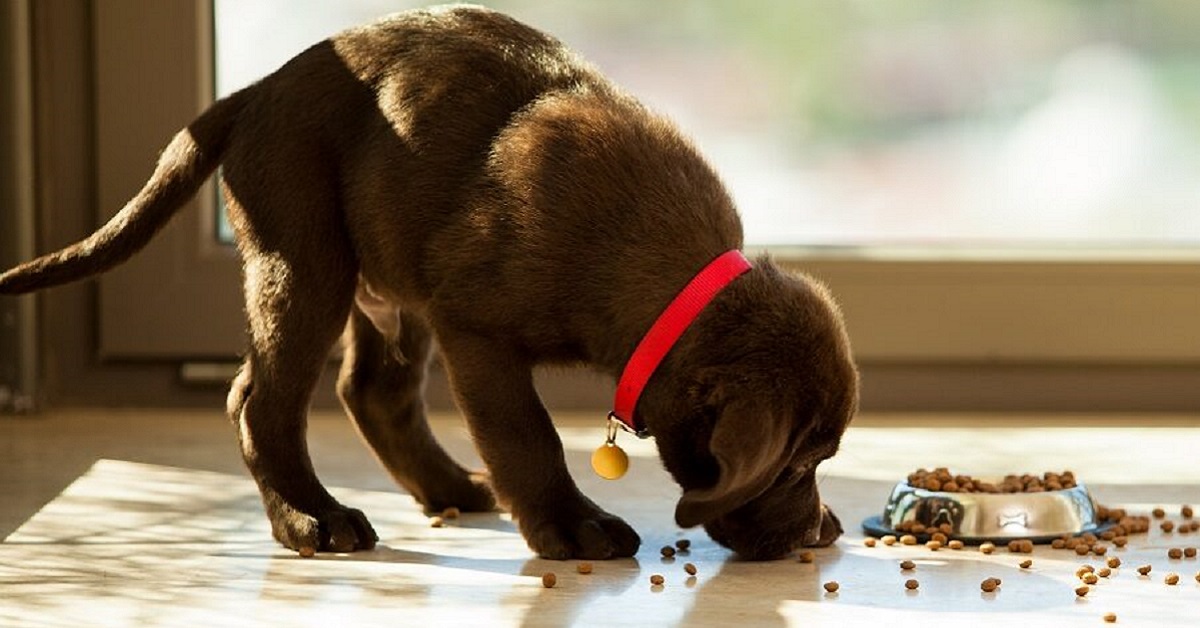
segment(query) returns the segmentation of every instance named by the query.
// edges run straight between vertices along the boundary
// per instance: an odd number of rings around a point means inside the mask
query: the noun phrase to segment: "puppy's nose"
[[[820,508],[818,521],[805,536],[803,545],[810,547],[825,547],[830,545],[842,534],[843,530],[840,521],[829,508],[822,504]]]

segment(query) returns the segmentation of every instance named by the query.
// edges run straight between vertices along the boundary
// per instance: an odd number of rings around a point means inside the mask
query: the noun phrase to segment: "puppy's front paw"
[[[373,549],[378,539],[376,532],[360,510],[336,505],[324,508],[312,514],[306,514],[286,505],[267,509],[274,538],[286,547],[301,552],[308,550],[342,552]]]
[[[520,529],[531,549],[543,558],[561,560],[574,558],[599,560],[634,556],[640,546],[640,537],[625,521],[598,508],[590,507],[579,509],[562,509],[555,513],[542,513],[543,516],[525,517],[519,519]]]

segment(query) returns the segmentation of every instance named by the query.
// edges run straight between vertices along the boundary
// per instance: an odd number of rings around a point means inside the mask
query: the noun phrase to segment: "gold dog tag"
[[[615,442],[617,424],[610,418],[605,443],[595,450],[591,459],[592,467],[596,474],[605,479],[614,480],[621,478],[627,471],[629,464],[628,456]]]

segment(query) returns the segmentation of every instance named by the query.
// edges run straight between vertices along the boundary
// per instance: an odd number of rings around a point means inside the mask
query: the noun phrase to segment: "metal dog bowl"
[[[972,493],[931,491],[901,482],[895,486],[881,516],[871,517],[862,522],[864,531],[875,536],[904,534],[896,528],[908,520],[918,522],[935,531],[941,524],[949,523],[952,529],[948,536],[973,545],[984,542],[1007,542],[1014,539],[1028,539],[1036,543],[1047,542],[1064,535],[1077,535],[1089,532],[1098,534],[1113,524],[1096,520],[1097,505],[1084,484],[1061,490],[1029,493]]]

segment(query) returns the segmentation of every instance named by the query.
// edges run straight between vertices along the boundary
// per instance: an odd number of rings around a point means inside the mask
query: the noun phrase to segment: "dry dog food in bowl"
[[[1069,471],[1019,475],[1013,474],[994,480],[953,473],[946,467],[932,470],[918,469],[894,487],[881,516],[871,517],[863,522],[863,529],[872,536],[897,535],[911,536],[913,543],[936,534],[973,544],[987,542],[1002,543],[1014,552],[1026,552],[1032,549],[1028,542],[1049,542],[1058,537],[1088,533],[1097,536],[1114,526],[1112,513],[1096,504],[1085,486]],[[1084,548],[1084,554],[1095,548],[1094,541]],[[1020,544],[1009,544],[1018,539]]]

